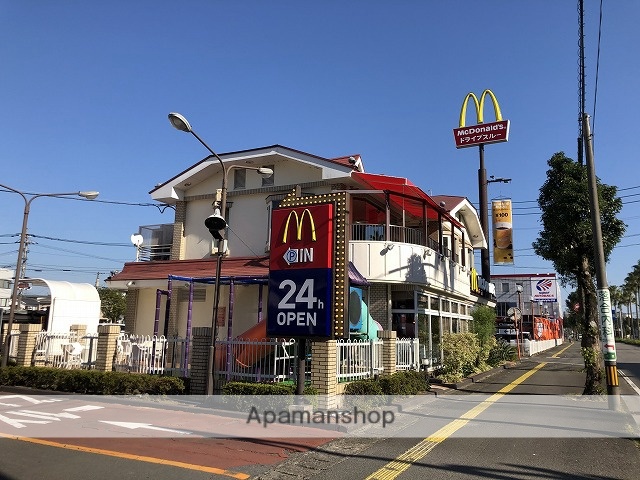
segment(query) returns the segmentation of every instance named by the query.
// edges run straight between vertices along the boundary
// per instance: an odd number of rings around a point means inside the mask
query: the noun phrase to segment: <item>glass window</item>
[[[442,300],[442,311],[446,312],[450,312],[450,302],[447,300]]]
[[[438,297],[434,296],[431,296],[430,299],[430,304],[431,310],[438,311],[439,309],[439,302]]]
[[[392,313],[392,328],[397,334],[397,338],[415,338],[417,331],[416,333],[415,315],[407,313]]]
[[[263,187],[268,186],[273,186],[275,183],[275,170],[274,165],[266,165],[263,167],[271,169],[273,172],[272,176],[266,177],[262,177],[262,185]]]
[[[245,169],[240,168],[238,169],[234,169],[234,189],[245,189],[246,187],[246,174],[247,170]]]
[[[452,309],[452,313],[458,313],[459,309],[458,310],[459,304],[455,302],[453,302],[451,303]]]
[[[418,308],[421,309],[428,309],[429,307],[429,299],[428,295],[424,294],[418,294]]]
[[[509,283],[502,283],[502,292],[505,293],[509,292]]]
[[[397,291],[392,293],[392,309],[405,309],[414,310],[414,292],[410,291]]]

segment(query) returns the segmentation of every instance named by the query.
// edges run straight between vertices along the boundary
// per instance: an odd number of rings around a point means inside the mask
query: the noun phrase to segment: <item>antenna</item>
[[[139,256],[141,247],[143,243],[143,236],[139,234],[132,234],[130,238],[131,243],[136,247],[136,260],[134,261],[138,262],[139,260]]]

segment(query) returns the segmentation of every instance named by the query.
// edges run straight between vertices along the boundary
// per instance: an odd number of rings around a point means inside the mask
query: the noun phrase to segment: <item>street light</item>
[[[23,198],[25,204],[23,215],[23,219],[14,280],[6,338],[3,345],[2,357],[0,367],[6,367],[8,359],[11,333],[18,301],[18,289],[19,281],[22,276],[22,260],[24,255],[27,233],[28,217],[30,210],[31,202],[35,199],[41,197],[54,197],[79,196],[89,200],[92,200],[98,197],[99,192],[95,191],[85,191],[65,193],[54,193],[32,194],[25,193],[8,186],[0,184],[1,187],[18,194]]]
[[[213,215],[209,216],[204,223],[214,239],[218,241],[215,283],[214,304],[212,318],[212,335],[210,345],[208,363],[208,372],[206,380],[206,395],[213,395],[215,388],[214,367],[218,329],[217,321],[219,306],[220,290],[220,283],[222,260],[225,251],[224,244],[225,239],[224,230],[228,227],[225,219],[228,175],[233,168],[240,168],[257,171],[260,175],[266,178],[273,174],[273,170],[266,167],[255,167],[240,165],[231,165],[226,168],[221,158],[193,131],[187,119],[179,113],[169,113],[168,118],[172,126],[178,130],[192,134],[219,162],[222,170],[222,187],[220,193],[220,199],[216,198],[216,208]]]

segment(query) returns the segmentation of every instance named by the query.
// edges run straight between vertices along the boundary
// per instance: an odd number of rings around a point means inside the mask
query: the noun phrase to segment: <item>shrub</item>
[[[487,363],[492,367],[498,366],[503,363],[509,361],[514,361],[517,356],[517,350],[515,346],[510,345],[510,343],[504,339],[496,340],[495,344],[489,353]]]
[[[176,377],[138,374],[134,374],[123,372],[107,372],[92,370],[68,370],[44,367],[9,367],[0,369],[0,385],[13,386],[20,386],[64,392],[84,394],[109,395],[147,394],[152,395],[178,395],[184,393],[184,383],[182,379]]]
[[[296,385],[291,384],[230,382],[223,386],[221,402],[229,408],[234,410],[245,411],[255,407],[256,399],[251,396],[261,396],[264,398],[259,399],[261,409],[265,408],[270,410],[285,409],[289,406],[294,404],[294,396],[296,389]],[[317,399],[313,397],[317,394],[317,390],[310,386],[305,386],[303,393],[306,401],[312,404],[317,404]]]
[[[457,334],[444,334],[442,339],[443,357],[443,375],[449,381],[457,381],[471,374],[475,371],[479,351],[479,347],[476,335],[471,333],[459,333]]]

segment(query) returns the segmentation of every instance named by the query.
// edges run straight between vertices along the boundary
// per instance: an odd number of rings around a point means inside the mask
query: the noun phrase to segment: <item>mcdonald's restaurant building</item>
[[[173,222],[161,225],[143,225],[138,228],[143,241],[137,248],[136,261],[126,263],[121,270],[107,279],[108,287],[127,290],[126,332],[138,334],[189,337],[191,328],[211,326],[214,302],[217,244],[203,222],[213,213],[224,176],[228,176],[225,215],[227,225],[220,279],[220,301],[217,320],[219,338],[234,338],[251,330],[256,336],[267,332],[255,327],[266,321],[271,243],[272,215],[284,198],[296,191],[301,198],[347,191],[349,200],[346,210],[346,260],[348,265],[349,304],[356,302],[359,318],[349,318],[350,335],[373,338],[377,330],[395,330],[399,337],[419,337],[426,365],[439,355],[439,339],[443,332],[464,332],[470,330],[471,312],[478,305],[496,306],[492,285],[479,280],[473,261],[479,250],[487,246],[476,210],[464,196],[429,196],[409,179],[366,172],[361,156],[355,155],[329,159],[279,145],[219,154],[225,167],[224,173],[217,159],[207,157],[150,190],[152,199],[167,205],[175,212]],[[309,221],[301,216],[293,221],[296,229],[309,229]],[[269,167],[274,174],[266,179],[255,171],[261,167]],[[302,250],[288,253],[294,261],[310,253]]]

